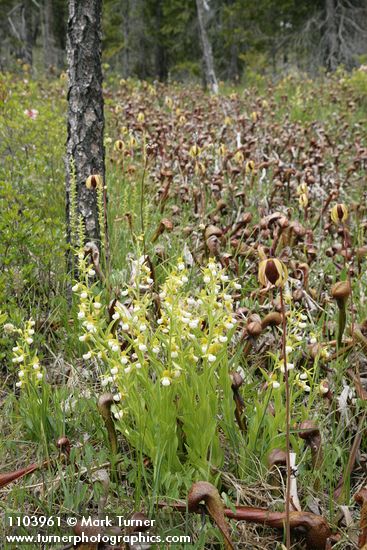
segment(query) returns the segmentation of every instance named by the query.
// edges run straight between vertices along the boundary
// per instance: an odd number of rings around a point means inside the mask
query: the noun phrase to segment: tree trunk
[[[67,12],[68,8],[67,3],[62,3],[58,0],[53,0],[53,18],[54,16],[53,24],[55,51],[55,57],[58,70],[59,69],[64,69],[65,65],[66,44],[67,26]]]
[[[156,35],[155,58],[155,69],[156,75],[160,81],[164,81],[167,79],[168,73],[166,61],[166,51],[164,46],[162,43],[162,38],[161,31],[163,14],[162,11],[162,0],[156,0]]]
[[[73,220],[75,219],[73,207],[73,174],[75,174],[76,190],[76,213],[78,220],[82,217],[85,227],[85,236],[87,241],[95,241],[99,246],[101,235],[101,229],[99,223],[97,195],[97,189],[88,189],[86,185],[87,178],[92,175],[101,176],[103,183],[105,176],[104,151],[103,139],[104,123],[102,84],[101,53],[101,16],[102,0],[69,0],[69,12],[67,34],[67,52],[69,79],[68,98],[68,125],[66,171],[66,208],[68,235],[69,242],[74,246],[72,231]],[[94,185],[100,179],[93,178]]]
[[[326,37],[327,41],[326,54],[326,65],[327,69],[331,71],[335,71],[339,63],[338,30],[335,0],[326,0]]]
[[[237,43],[233,42],[231,45],[230,52],[230,59],[228,71],[228,78],[232,81],[236,83],[238,83],[239,77],[238,54],[238,47]]]
[[[228,31],[231,37],[230,39],[230,43],[229,62],[228,66],[227,75],[228,79],[238,84],[239,78],[239,59],[238,61],[239,49],[238,38],[235,38],[239,35],[236,31],[238,27],[238,23],[237,19],[238,13],[235,8],[236,0],[228,0],[228,7],[230,11],[228,25]]]
[[[44,61],[45,69],[48,70],[55,68],[56,63],[55,48],[55,43],[53,29],[53,0],[45,0],[43,8],[43,37],[44,57]]]
[[[31,67],[33,63],[33,28],[32,13],[31,0],[25,0],[22,6],[22,24],[21,33],[23,45],[22,50],[22,56],[25,62]]]
[[[130,0],[125,0],[123,10],[123,18],[122,16],[123,24],[122,32],[123,34],[123,52],[122,63],[123,75],[126,79],[130,74],[130,14]]]
[[[211,89],[212,93],[217,94],[218,92],[218,85],[215,73],[214,67],[214,63],[211,45],[206,31],[205,24],[205,9],[203,0],[196,0],[197,12],[199,27],[200,37],[202,46],[203,54],[205,77],[206,85]]]

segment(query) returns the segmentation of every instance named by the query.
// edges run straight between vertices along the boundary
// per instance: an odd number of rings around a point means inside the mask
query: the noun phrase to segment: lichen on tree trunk
[[[104,124],[102,85],[101,46],[101,18],[102,0],[69,0],[69,11],[67,35],[67,53],[69,78],[68,93],[68,120],[66,174],[66,212],[68,241],[71,242],[71,184],[74,170],[75,175],[77,200],[76,209],[78,217],[82,216],[85,226],[85,238],[99,243],[101,234],[98,217],[97,196],[96,190],[88,189],[85,184],[89,175],[98,174],[105,180],[104,146],[103,142]]]

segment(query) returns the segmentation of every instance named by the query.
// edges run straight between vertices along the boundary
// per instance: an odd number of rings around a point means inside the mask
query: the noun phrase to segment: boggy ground
[[[81,278],[73,283],[65,272],[64,202],[65,80],[38,83],[25,74],[15,80],[1,76],[1,219],[0,223],[1,369],[1,457],[2,473],[49,460],[51,464],[1,488],[2,512],[53,515],[127,515],[138,510],[157,520],[154,531],[160,534],[190,534],[195,548],[220,548],[224,542],[219,528],[201,517],[156,504],[184,502],[192,483],[207,480],[217,487],[225,506],[244,505],[284,511],[285,467],[270,465],[275,449],[285,450],[285,370],[281,352],[284,333],[290,386],[291,448],[296,453],[298,498],[302,510],[326,517],[334,536],[334,548],[358,548],[360,509],[353,498],[366,484],[365,404],[367,387],[366,344],[366,145],[367,78],[363,70],[313,81],[293,75],[275,84],[225,91],[213,98],[194,87],[171,86],[106,78],[106,147],[109,241],[100,244],[100,263],[96,266],[77,246],[84,229],[76,224],[74,243]],[[236,547],[250,549],[276,548],[282,542],[282,531],[231,520],[228,531]],[[275,256],[287,270],[283,288],[287,332],[283,331],[279,287],[264,286],[257,275],[261,260]],[[118,446],[108,433],[96,402],[107,391],[113,395],[112,414]],[[65,434],[71,443],[70,454],[57,449],[56,440]],[[312,442],[303,431],[306,420],[315,423]],[[67,532],[64,526],[52,528],[52,533]],[[294,532],[295,549],[303,544]]]

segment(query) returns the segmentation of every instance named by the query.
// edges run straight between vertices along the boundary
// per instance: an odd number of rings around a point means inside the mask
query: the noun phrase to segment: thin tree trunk
[[[228,78],[236,83],[239,79],[238,54],[238,47],[237,43],[233,42],[231,46],[230,53],[230,60],[228,72]]]
[[[45,69],[49,70],[55,67],[56,62],[55,55],[55,43],[53,29],[53,0],[45,0],[43,8],[43,37],[44,57],[44,61]]]
[[[53,9],[53,14],[54,18],[53,23],[55,51],[55,58],[58,69],[64,69],[65,65],[66,49],[67,19],[67,12],[68,6],[55,1],[54,0]]]
[[[32,13],[31,0],[25,0],[22,6],[22,30],[21,30],[23,45],[22,51],[24,60],[31,68],[33,63],[33,28]]]
[[[125,0],[124,4],[123,13],[123,26],[122,30],[123,34],[123,59],[122,57],[123,64],[122,68],[124,77],[127,78],[130,74],[130,30],[130,0]]]
[[[160,81],[166,81],[168,73],[166,61],[166,53],[165,48],[161,41],[161,30],[163,13],[162,12],[162,0],[156,0],[156,35],[157,35],[155,51],[155,69],[156,75]]]
[[[211,89],[212,93],[217,94],[218,92],[218,85],[215,73],[214,67],[214,63],[211,45],[206,31],[205,24],[205,9],[203,0],[196,0],[197,12],[199,26],[200,36],[202,46],[203,54],[205,77],[206,85]]]
[[[238,43],[236,39],[237,34],[236,31],[236,27],[238,26],[238,22],[236,22],[236,11],[234,11],[235,0],[231,0],[228,4],[231,10],[229,20],[229,25],[228,32],[231,33],[231,37],[230,58],[228,68],[228,77],[231,81],[236,82],[239,80],[239,65],[238,61],[239,47]]]
[[[101,16],[102,0],[69,0],[69,12],[67,34],[67,53],[69,77],[68,100],[68,114],[66,197],[68,240],[72,239],[70,222],[73,218],[71,199],[73,173],[75,174],[77,199],[76,204],[78,218],[82,217],[85,225],[85,236],[87,240],[99,243],[101,234],[99,223],[97,200],[97,191],[86,187],[86,179],[93,174],[101,176],[104,183],[105,173],[103,135],[104,129],[104,120],[102,86],[101,51]]]
[[[336,9],[335,0],[326,0],[326,24],[327,42],[326,63],[327,69],[331,71],[335,71],[339,63],[338,33],[337,26],[336,13]]]

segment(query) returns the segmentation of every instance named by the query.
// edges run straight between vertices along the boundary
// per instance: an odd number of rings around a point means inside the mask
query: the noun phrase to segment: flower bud
[[[342,303],[346,301],[346,300],[349,296],[351,292],[351,289],[349,281],[341,281],[334,284],[331,291],[332,297],[336,300],[339,305],[340,301]]]
[[[329,385],[329,384],[328,380],[325,379],[321,381],[319,385],[319,392],[322,396],[326,395],[329,391],[330,390]]]
[[[121,140],[116,140],[114,144],[114,150],[117,151],[123,151],[125,147],[125,145],[123,141]]]
[[[201,151],[201,149],[198,145],[194,144],[190,149],[190,151],[189,153],[192,158],[196,158],[200,155]]]
[[[288,276],[288,272],[286,267],[283,262],[275,258],[268,259],[260,261],[258,276],[259,281],[263,286],[267,286],[269,283],[278,287],[283,287],[287,280]]]
[[[99,175],[95,174],[89,176],[86,181],[86,187],[89,189],[103,189],[103,178]]]
[[[308,206],[308,198],[307,194],[303,193],[299,196],[299,203],[300,207],[305,208]]]
[[[331,211],[331,218],[333,222],[337,224],[342,223],[344,223],[348,218],[348,210],[345,204],[341,203],[339,203],[334,206]]]
[[[279,312],[273,311],[275,312],[270,312],[263,318],[262,323],[262,327],[263,329],[269,326],[271,327],[280,325],[282,322],[282,316]]]
[[[240,150],[236,152],[234,156],[234,159],[237,164],[242,165],[242,164],[244,161],[244,156],[242,152]]]

